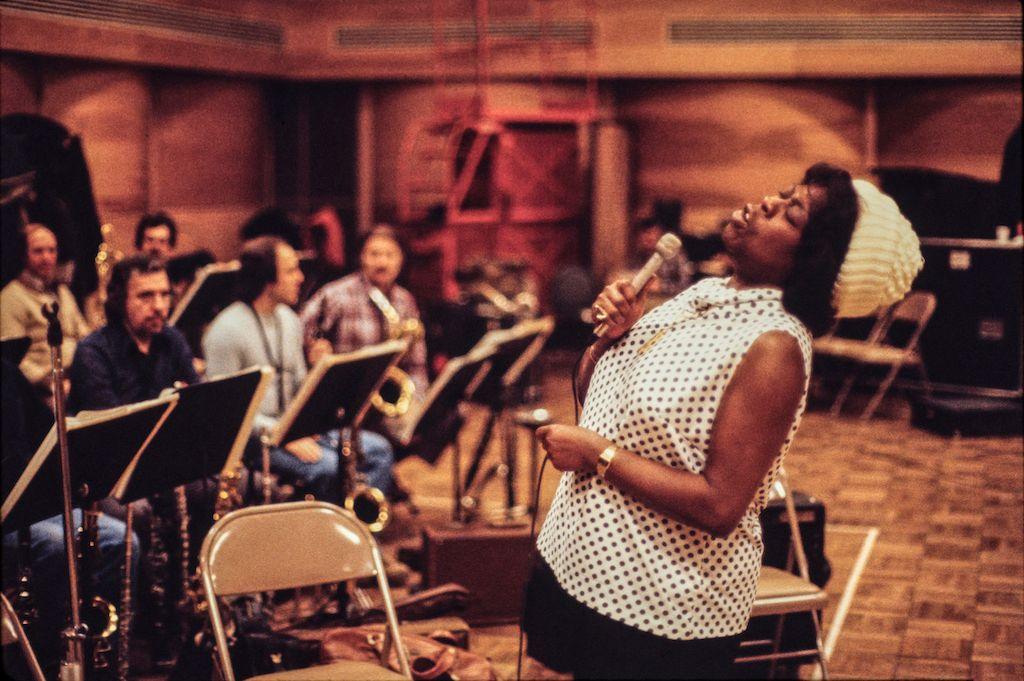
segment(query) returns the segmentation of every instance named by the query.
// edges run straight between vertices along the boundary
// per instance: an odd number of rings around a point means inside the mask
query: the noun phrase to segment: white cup
[[[995,228],[996,240],[1000,242],[1007,242],[1010,240],[1010,236],[1011,232],[1009,227],[1004,225],[1000,225]]]

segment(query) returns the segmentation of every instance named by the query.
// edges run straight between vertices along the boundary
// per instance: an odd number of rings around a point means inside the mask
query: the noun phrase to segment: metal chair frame
[[[774,496],[784,500],[787,519],[790,528],[791,544],[790,560],[795,559],[799,580],[794,576],[790,579],[801,586],[801,593],[790,596],[774,596],[770,598],[761,593],[756,596],[751,617],[774,615],[779,617],[772,641],[772,652],[768,654],[739,656],[735,659],[736,663],[771,661],[769,677],[774,678],[777,662],[781,660],[801,658],[814,654],[821,671],[821,679],[828,680],[827,661],[823,643],[822,628],[818,611],[828,601],[825,592],[811,582],[808,563],[799,526],[798,516],[785,469],[780,469],[779,475],[773,487]],[[810,615],[815,633],[815,647],[795,651],[779,652],[786,614],[804,612]],[[768,640],[742,641],[741,648],[765,644]],[[767,566],[762,566],[762,574],[773,571],[789,574]]]
[[[399,633],[398,620],[379,549],[371,533],[351,512],[329,503],[317,501],[302,501],[241,508],[226,515],[211,528],[203,543],[200,556],[200,569],[221,672],[226,681],[235,681],[224,625],[217,602],[218,597],[229,596],[345,581],[374,576],[380,590],[387,622],[382,660],[389,659],[393,647],[403,678],[412,679],[408,655]],[[300,565],[294,565],[297,556],[303,557]]]
[[[925,391],[930,393],[930,384],[922,361],[917,351],[919,340],[935,309],[936,301],[934,294],[926,291],[911,291],[904,299],[879,314],[867,338],[863,340],[840,338],[828,335],[815,342],[814,349],[817,354],[846,358],[856,363],[847,375],[830,409],[831,415],[836,416],[840,414],[842,407],[864,367],[868,365],[890,366],[889,370],[860,416],[861,421],[872,417],[903,366],[914,366],[920,374]],[[894,322],[909,322],[916,325],[903,347],[886,342]],[[889,350],[884,354],[878,354],[877,349]]]
[[[34,681],[44,681],[44,675],[37,658],[23,629],[16,612],[6,596],[0,593],[0,601],[2,601],[2,642],[4,646],[17,642]]]

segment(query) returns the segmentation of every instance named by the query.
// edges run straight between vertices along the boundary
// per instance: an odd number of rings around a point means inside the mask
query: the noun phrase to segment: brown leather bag
[[[403,634],[402,638],[408,652],[413,678],[417,681],[497,681],[491,663],[487,658],[455,647],[452,634],[439,630],[425,636],[414,634]],[[343,660],[359,660],[381,663],[384,643],[384,625],[365,625],[354,627],[339,627],[313,632],[293,632],[303,638],[308,638],[312,634],[322,638],[321,662],[328,663]],[[397,672],[399,668],[396,654],[392,648],[386,665]]]

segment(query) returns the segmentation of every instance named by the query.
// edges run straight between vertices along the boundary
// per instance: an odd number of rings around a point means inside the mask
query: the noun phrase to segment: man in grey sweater
[[[267,236],[254,239],[242,247],[240,276],[241,300],[230,305],[216,317],[203,337],[202,343],[209,377],[231,373],[256,365],[267,365],[274,369],[275,377],[265,394],[254,422],[254,431],[261,433],[271,430],[303,382],[307,371],[303,350],[302,326],[291,306],[296,304],[303,278],[296,252],[280,238]],[[342,500],[339,479],[339,433],[335,429],[316,437],[305,437],[271,450],[271,470],[302,482],[310,494],[333,503]],[[359,443],[363,456],[359,469],[366,475],[366,482],[387,494],[390,488],[393,451],[386,439],[373,433],[361,432]]]

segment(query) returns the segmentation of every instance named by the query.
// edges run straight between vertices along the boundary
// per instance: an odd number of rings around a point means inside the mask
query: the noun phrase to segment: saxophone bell
[[[380,390],[371,397],[371,405],[386,418],[394,418],[404,416],[410,407],[415,393],[415,385],[408,373],[397,367],[391,367],[385,375],[385,383]],[[370,300],[381,312],[387,322],[388,340],[408,339],[411,343],[421,339],[424,334],[424,327],[420,321],[412,318],[402,319],[385,294],[376,287],[371,287],[369,293]]]
[[[363,476],[357,469],[356,463],[360,453],[354,448],[350,429],[346,429],[341,436],[341,455],[346,474],[344,508],[349,510],[374,533],[380,532],[389,524],[391,517],[390,506],[384,493],[378,488],[367,485]]]
[[[389,524],[391,517],[390,507],[383,492],[378,488],[369,486],[364,483],[357,483],[350,494],[344,500],[344,507],[353,512],[356,517],[367,526],[372,533],[379,533]]]

